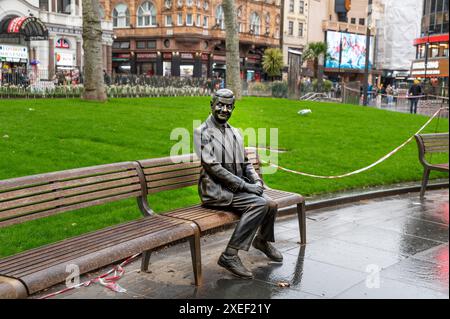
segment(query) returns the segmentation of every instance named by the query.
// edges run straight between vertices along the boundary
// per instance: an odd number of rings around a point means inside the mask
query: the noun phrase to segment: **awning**
[[[0,21],[0,35],[10,37],[18,37],[22,36],[28,41],[33,40],[48,40],[48,30],[44,23],[39,19],[35,17],[31,16],[18,17],[16,16],[8,16]]]

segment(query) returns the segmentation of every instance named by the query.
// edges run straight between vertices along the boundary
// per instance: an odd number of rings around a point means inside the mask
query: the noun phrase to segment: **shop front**
[[[246,73],[245,78],[246,82],[260,82],[262,79],[263,74],[261,64],[261,57],[256,55],[248,55],[250,56],[244,58],[245,64]]]
[[[24,16],[20,17],[11,15],[4,18],[0,21],[0,85],[10,84],[28,86],[30,82],[29,74],[33,65],[37,62],[34,55],[29,51],[30,41],[44,40],[48,40],[48,30],[41,20],[35,17],[29,16]]]
[[[27,79],[27,66],[29,59],[29,54],[27,46],[0,44],[0,83],[3,85],[7,84],[26,85]]]
[[[152,76],[156,75],[157,65],[157,60],[158,54],[155,52],[151,52],[147,53],[136,53],[136,74],[139,75]]]
[[[449,62],[448,58],[438,58],[436,59],[429,59],[427,64],[424,60],[419,60],[413,61],[411,68],[411,77],[418,79],[422,79],[426,83],[429,90],[427,93],[431,94],[444,96],[448,96],[449,74]]]

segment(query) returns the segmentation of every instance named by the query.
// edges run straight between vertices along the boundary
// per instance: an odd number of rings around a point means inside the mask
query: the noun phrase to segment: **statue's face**
[[[212,114],[216,121],[217,121],[222,124],[226,123],[228,121],[232,114],[234,108],[234,104],[229,104],[224,101],[220,101],[222,100],[220,98],[215,105],[212,105]]]

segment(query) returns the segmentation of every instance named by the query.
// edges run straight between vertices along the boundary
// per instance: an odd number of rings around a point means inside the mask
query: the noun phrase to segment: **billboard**
[[[343,32],[327,31],[327,40],[328,54],[325,65],[325,68],[360,70],[364,70],[366,57],[366,35],[352,34]],[[369,69],[371,69],[373,64],[373,37],[371,37],[370,42]]]

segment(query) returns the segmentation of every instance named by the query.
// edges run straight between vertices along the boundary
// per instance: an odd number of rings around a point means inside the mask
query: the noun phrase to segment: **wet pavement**
[[[217,259],[225,247],[234,228],[230,228],[202,238],[202,256],[204,284],[200,287],[194,287],[189,247],[187,243],[179,244],[154,253],[151,260],[151,273],[140,273],[140,258],[126,266],[126,273],[117,283],[126,289],[126,293],[117,293],[97,284],[67,292],[53,298],[118,298],[138,299],[152,298],[175,299],[181,298],[192,299],[201,298],[268,299],[373,298],[406,298],[449,299],[449,190],[427,191],[425,200],[419,201],[418,193],[414,193],[364,201],[308,212],[307,229],[308,245],[299,246],[298,222],[295,216],[279,217],[276,224],[276,245],[284,254],[284,263],[271,262],[261,253],[252,248],[247,252],[239,253],[244,264],[254,272],[255,280],[241,280],[217,265]],[[65,285],[58,285],[43,293],[31,297],[35,298],[65,288]],[[82,282],[104,273],[112,266],[81,278]]]

